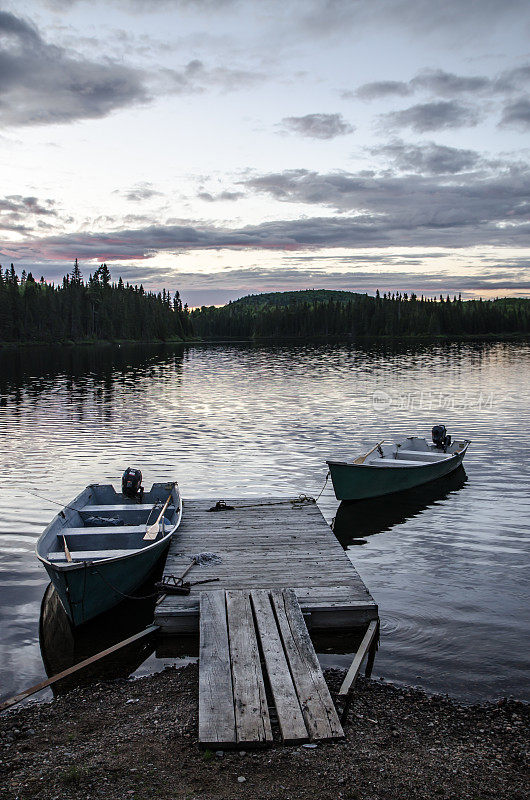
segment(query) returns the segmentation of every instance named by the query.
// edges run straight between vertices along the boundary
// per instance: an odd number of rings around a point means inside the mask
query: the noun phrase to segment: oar
[[[65,535],[63,533],[62,535],[64,549],[67,561],[68,562],[72,562],[72,559],[70,551],[67,544]]]
[[[360,456],[352,463],[356,464],[360,464],[364,463],[365,459],[373,452],[379,447],[383,444],[384,440],[381,440],[381,441],[365,454],[361,456]]]
[[[168,505],[172,498],[172,491],[168,497],[156,521],[150,526],[146,530],[146,532],[143,538],[145,540],[151,540],[156,539],[159,529],[159,525],[162,518]]]

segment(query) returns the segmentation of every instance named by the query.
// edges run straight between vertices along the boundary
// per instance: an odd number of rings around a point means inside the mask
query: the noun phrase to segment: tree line
[[[526,334],[530,333],[530,299],[504,298],[493,300],[462,300],[460,296],[431,298],[398,292],[370,295],[334,290],[308,290],[251,295],[229,303],[222,307],[203,307],[190,311],[177,292],[146,292],[143,287],[123,282],[122,278],[113,283],[107,265],[103,264],[84,281],[76,258],[73,269],[57,286],[41,277],[37,282],[31,273],[18,275],[13,264],[5,271],[0,265],[0,342],[73,342],[107,340],[164,341],[195,338],[208,339],[296,338],[327,337],[345,338],[368,337],[437,336],[468,336]]]
[[[42,277],[37,282],[31,273],[22,272],[19,276],[13,264],[4,271],[0,265],[0,342],[53,342],[103,340],[163,341],[185,339],[192,337],[192,323],[187,305],[183,305],[178,290],[173,296],[165,289],[160,293],[146,292],[142,286],[126,284],[121,278],[113,283],[107,264],[103,264],[84,281],[76,258],[72,272],[64,276],[59,286],[49,282]]]
[[[205,339],[226,338],[274,338],[291,337],[306,338],[314,336],[349,338],[362,337],[443,336],[467,336],[525,334],[530,333],[530,300],[515,298],[504,298],[492,300],[463,300],[459,297],[420,298],[415,293],[376,293],[376,297],[348,292],[324,290],[299,291],[253,295],[230,303],[220,308],[202,307],[191,312],[191,318],[195,335]]]

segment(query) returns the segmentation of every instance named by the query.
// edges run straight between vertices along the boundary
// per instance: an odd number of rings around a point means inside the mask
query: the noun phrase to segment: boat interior
[[[467,440],[453,442],[445,448],[441,448],[424,438],[416,437],[409,437],[397,443],[381,443],[361,462],[365,465],[379,467],[398,467],[427,465],[450,459],[456,455],[464,452],[468,444]]]
[[[116,491],[112,485],[91,485],[57,515],[44,532],[38,544],[38,555],[55,564],[68,564],[67,548],[73,562],[119,557],[152,545],[172,532],[179,523],[181,512],[181,502],[178,487],[161,483],[154,484],[149,492],[144,492],[140,499],[130,498]],[[144,539],[147,527],[155,523],[171,491],[171,499],[160,522],[156,539]]]

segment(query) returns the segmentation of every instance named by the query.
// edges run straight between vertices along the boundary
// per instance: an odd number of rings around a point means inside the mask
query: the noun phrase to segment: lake
[[[145,484],[177,478],[185,498],[319,494],[327,476],[326,458],[363,453],[381,439],[414,434],[428,437],[434,424],[444,423],[453,436],[472,439],[462,471],[440,483],[400,495],[338,507],[329,480],[318,503],[380,608],[382,635],[373,675],[470,700],[511,695],[530,700],[527,682],[529,617],[527,572],[530,522],[529,460],[530,402],[530,345],[526,342],[409,345],[354,345],[306,343],[30,348],[0,351],[0,694],[10,695],[45,677],[39,646],[39,609],[48,580],[33,551],[39,534],[58,509],[92,481],[118,484],[127,465],[142,469]],[[352,656],[330,640],[319,655],[325,666],[348,666]],[[153,656],[144,670],[158,667]]]

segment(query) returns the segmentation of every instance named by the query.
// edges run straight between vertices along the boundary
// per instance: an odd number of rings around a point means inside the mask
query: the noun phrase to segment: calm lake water
[[[0,353],[0,695],[12,694],[45,677],[39,646],[39,609],[48,580],[34,553],[35,540],[58,509],[51,501],[66,503],[90,482],[119,482],[126,466],[142,468],[145,484],[177,478],[185,498],[319,494],[326,476],[326,458],[361,453],[385,437],[416,434],[430,436],[431,425],[443,422],[454,436],[472,439],[462,472],[443,482],[406,494],[338,508],[329,482],[318,503],[329,523],[335,517],[335,532],[380,607],[382,637],[373,675],[475,700],[508,695],[529,699],[527,678],[529,629],[527,567],[530,524],[530,345],[507,343],[364,347],[326,344],[163,346],[33,349]],[[329,641],[320,656],[325,665],[348,666],[352,657]],[[158,666],[153,655],[143,670]]]

